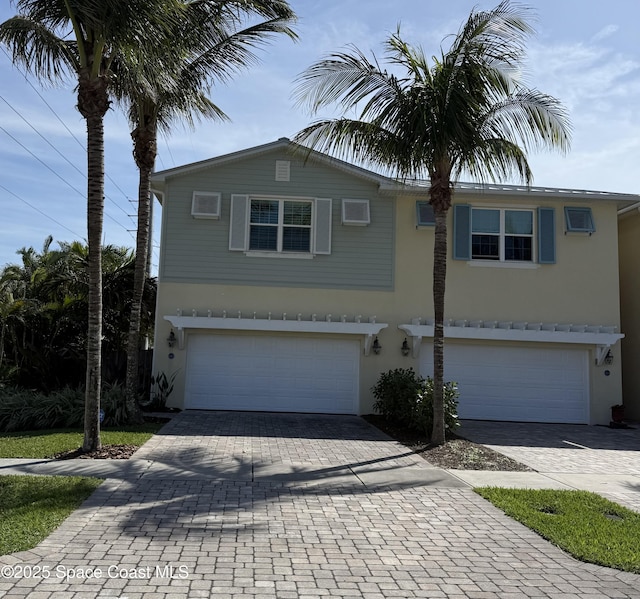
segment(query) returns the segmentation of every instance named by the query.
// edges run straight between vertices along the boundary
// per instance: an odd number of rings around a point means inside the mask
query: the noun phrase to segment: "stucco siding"
[[[178,373],[171,405],[183,407],[189,336],[206,334],[247,335],[323,335],[359,342],[359,414],[373,410],[371,389],[382,372],[395,368],[421,367],[418,355],[403,356],[400,348],[406,335],[411,346],[421,338],[429,344],[427,327],[406,334],[398,325],[411,325],[414,318],[433,319],[433,226],[416,227],[416,200],[428,200],[427,187],[400,188],[364,173],[320,160],[306,161],[278,147],[194,165],[162,175],[163,207],[163,235],[159,279],[154,372]],[[634,273],[640,231],[639,214],[620,224],[621,269],[623,277],[623,324],[621,328],[617,200],[581,192],[488,188],[477,191],[467,187],[454,197],[454,204],[501,210],[501,258],[506,258],[506,210],[529,209],[532,215],[532,262],[453,259],[454,230],[453,210],[449,212],[445,319],[459,320],[612,326],[622,333],[639,332],[625,340],[625,402],[633,416],[640,417],[628,396],[640,398],[640,379],[634,364],[640,360],[640,320],[633,308],[640,303],[640,279]],[[331,254],[292,258],[255,256],[255,252],[229,251],[231,200],[232,194],[305,199],[332,199]],[[607,424],[611,405],[622,402],[622,365],[620,343],[607,333],[595,340],[572,337],[538,337],[520,325],[528,334],[503,337],[488,334],[478,341],[469,329],[448,331],[448,347],[473,343],[509,348],[582,350],[586,367],[584,396],[589,404],[585,412],[592,424]],[[372,339],[358,329],[322,332],[303,323],[298,329],[250,322],[254,318],[262,320],[346,323],[387,323],[378,335],[382,350],[379,355],[365,351]],[[221,193],[221,218],[196,220],[190,215],[193,191]],[[341,219],[342,199],[369,200],[371,219],[369,226],[343,226]],[[564,206],[590,207],[596,229],[591,233],[566,232]],[[177,314],[201,317],[178,325],[183,347],[169,349],[165,340],[172,327],[165,317]],[[554,209],[555,235],[546,228],[538,239],[538,208]],[[276,181],[276,163],[279,159],[290,162],[290,181]],[[242,248],[242,227],[234,220],[234,247]],[[613,363],[602,362],[608,341],[612,343]],[[246,321],[232,326],[226,321],[214,322],[221,317]],[[544,243],[544,263],[539,263],[540,243]],[[215,320],[205,322],[209,311]]]
[[[636,211],[620,217],[619,227],[620,289],[621,321],[626,337],[622,340],[623,394],[625,409],[625,416],[640,421],[640,214]]]
[[[170,178],[166,184],[163,212],[163,249],[159,277],[161,281],[309,287],[316,288],[393,289],[394,237],[394,200],[381,198],[375,184],[323,165],[294,158],[282,150],[208,170],[203,170]],[[331,255],[315,255],[312,259],[268,258],[248,256],[243,252],[229,251],[229,229],[231,194],[267,195],[282,198],[333,198]],[[192,193],[197,190],[222,193],[220,220],[194,219],[191,215]],[[342,198],[370,200],[371,224],[363,227],[341,225],[341,202]],[[291,180],[287,182],[275,181],[275,160],[289,160],[291,164]]]
[[[556,210],[556,249],[557,259],[555,264],[530,264],[531,268],[523,268],[516,264],[511,265],[479,264],[472,261],[448,260],[447,269],[445,317],[455,319],[473,319],[507,321],[517,321],[620,326],[617,254],[617,234],[616,207],[614,203],[593,203],[592,209],[597,229],[593,234],[564,234],[563,202],[542,202],[531,207],[550,206]],[[413,308],[419,310],[414,316],[433,317],[431,294],[433,267],[433,228],[415,228],[415,198],[398,199],[398,218],[396,288],[398,293],[413,298],[421,298],[421,302]],[[495,198],[479,197],[470,202],[466,197],[463,202],[477,205],[522,205],[504,200],[499,204]],[[450,212],[448,220],[448,257],[452,257],[453,231],[453,217]]]

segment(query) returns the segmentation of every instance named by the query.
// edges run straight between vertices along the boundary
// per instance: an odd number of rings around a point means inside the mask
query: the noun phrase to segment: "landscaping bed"
[[[531,468],[485,446],[475,443],[449,432],[445,444],[440,446],[431,445],[425,433],[409,428],[392,420],[379,415],[370,414],[363,416],[365,420],[397,441],[408,447],[415,453],[434,466],[447,469],[473,470],[510,471],[532,471]]]

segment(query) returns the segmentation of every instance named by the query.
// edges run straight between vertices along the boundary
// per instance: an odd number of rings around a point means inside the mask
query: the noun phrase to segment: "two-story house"
[[[316,152],[306,154],[286,138],[276,142],[153,174],[152,186],[163,207],[155,343],[154,372],[177,373],[171,405],[183,408],[363,414],[373,411],[371,388],[384,370],[412,367],[425,376],[432,372],[432,334],[433,215],[429,205],[427,182],[402,183]],[[611,405],[622,402],[617,229],[617,211],[636,202],[638,197],[597,192],[508,186],[458,184],[449,216],[449,261],[447,265],[445,379],[459,382],[461,418],[574,423],[609,423]]]

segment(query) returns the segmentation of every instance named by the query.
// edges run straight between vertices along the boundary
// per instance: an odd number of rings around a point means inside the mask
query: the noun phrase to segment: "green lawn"
[[[0,556],[33,548],[44,539],[101,484],[102,480],[78,477],[5,475],[0,477]]]
[[[76,449],[83,444],[83,431],[76,429],[53,429],[51,430],[29,431],[6,433],[0,433],[0,458],[47,458],[64,451]],[[101,429],[101,437],[103,445],[120,444],[142,445],[156,432],[162,427],[164,423],[144,423],[146,424]]]
[[[640,514],[607,500],[596,494],[583,491],[514,489],[483,487],[474,490],[516,520],[522,523],[579,560],[640,574]]]

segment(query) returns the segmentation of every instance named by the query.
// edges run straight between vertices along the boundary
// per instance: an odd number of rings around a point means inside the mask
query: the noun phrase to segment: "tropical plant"
[[[145,401],[141,401],[140,404],[143,408],[149,411],[160,410],[165,410],[167,402],[174,388],[174,382],[177,374],[177,370],[168,378],[164,372],[160,372],[151,377],[151,391],[149,399]]]
[[[48,393],[14,387],[0,388],[0,431],[5,432],[62,428],[82,426],[84,407],[84,390],[80,387],[67,387]],[[123,386],[116,383],[104,385],[102,391],[102,404],[105,416],[103,424],[107,426],[117,426],[135,423],[136,415],[129,407]]]
[[[33,388],[48,393],[68,385],[75,387],[82,385],[86,359],[86,345],[88,302],[87,246],[79,242],[59,243],[59,249],[51,249],[52,238],[48,237],[40,252],[31,247],[18,250],[22,262],[8,265],[0,271],[0,350],[1,362],[0,379],[28,388]],[[134,255],[129,249],[110,245],[102,248],[103,294],[103,335],[102,346],[106,356],[125,355],[128,326],[128,310],[131,299],[134,270]],[[142,306],[142,330],[148,334],[153,328],[155,301],[155,279],[148,279],[145,287]]]
[[[168,133],[177,120],[193,127],[198,118],[227,119],[226,115],[206,95],[213,80],[226,81],[235,73],[258,61],[253,49],[263,44],[273,35],[284,34],[296,39],[291,26],[296,16],[285,0],[225,0],[214,1],[184,2],[186,9],[168,39],[160,39],[153,50],[156,60],[151,63],[148,59],[148,46],[128,54],[123,62],[115,65],[117,76],[114,93],[126,108],[132,128],[133,154],[139,172],[135,278],[131,308],[127,356],[127,395],[131,404],[135,403],[138,386],[138,349],[140,345],[140,319],[145,277],[149,272],[150,257],[149,246],[151,209],[150,176],[154,169],[157,152],[157,136],[159,131]],[[163,77],[157,78],[158,70],[162,71]]]
[[[26,69],[42,81],[55,82],[71,76],[77,85],[77,108],[85,120],[87,129],[87,226],[89,281],[86,386],[84,451],[100,448],[99,419],[101,379],[102,301],[101,247],[103,223],[104,181],[104,117],[110,105],[109,94],[113,61],[151,40],[164,36],[178,17],[182,4],[176,0],[16,0],[18,15],[0,24],[0,42],[10,46],[14,63],[22,63]]]
[[[318,120],[297,134],[295,140],[310,147],[360,161],[389,172],[403,180],[410,178],[430,179],[429,200],[435,214],[435,230],[433,266],[434,352],[434,387],[432,443],[442,444],[445,439],[443,394],[444,358],[444,306],[446,271],[447,214],[451,205],[455,182],[463,172],[482,181],[516,179],[529,183],[533,177],[525,154],[535,148],[569,149],[569,126],[566,111],[555,98],[525,86],[522,75],[526,39],[533,33],[527,7],[506,0],[490,11],[473,10],[446,51],[429,61],[422,48],[410,45],[402,38],[399,30],[385,41],[385,49],[390,70],[385,70],[375,58],[372,62],[354,46],[350,52],[336,53],[314,64],[299,76],[295,93],[297,100],[315,114],[323,107],[337,104],[344,115],[354,111],[357,118],[342,117]]]

